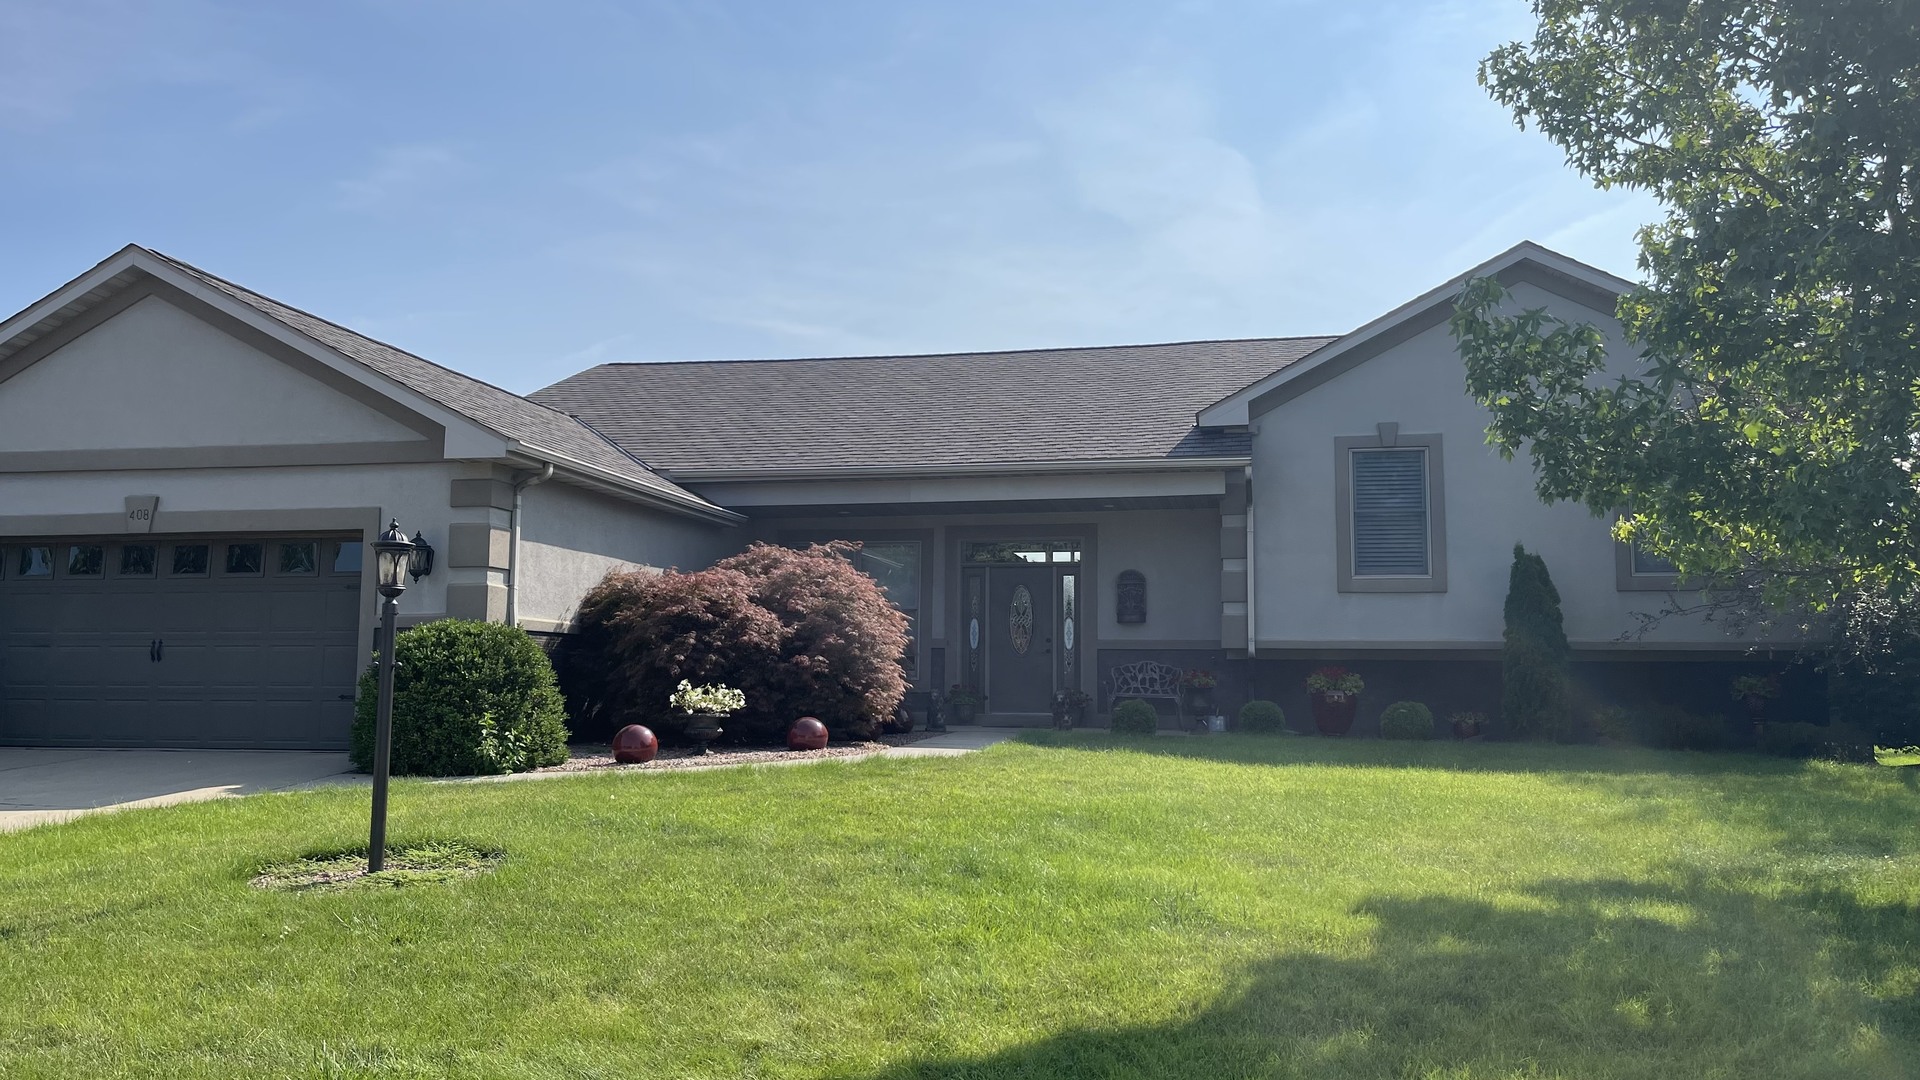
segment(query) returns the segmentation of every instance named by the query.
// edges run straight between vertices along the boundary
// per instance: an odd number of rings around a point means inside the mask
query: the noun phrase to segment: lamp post
[[[395,626],[398,598],[405,590],[415,548],[395,519],[385,533],[371,544],[376,554],[376,586],[382,598],[381,649],[373,771],[373,792],[368,865],[369,874],[383,870],[388,786],[390,766],[395,668]]]

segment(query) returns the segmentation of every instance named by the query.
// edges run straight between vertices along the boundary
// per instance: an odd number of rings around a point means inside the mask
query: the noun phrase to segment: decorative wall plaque
[[[1119,574],[1116,583],[1116,621],[1122,624],[1137,624],[1146,622],[1146,579],[1140,571],[1128,570]]]

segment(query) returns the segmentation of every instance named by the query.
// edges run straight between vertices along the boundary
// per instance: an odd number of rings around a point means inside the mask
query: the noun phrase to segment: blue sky
[[[1593,190],[1541,135],[1520,131],[1474,82],[1479,57],[1531,29],[1521,0],[1438,2],[913,2],[416,2],[296,4],[129,0],[9,0],[0,6],[0,309],[15,311],[128,242],[138,242],[523,393],[597,362],[973,350],[1338,332],[1350,329],[1524,238],[1633,277],[1633,228],[1657,215],[1643,195]]]

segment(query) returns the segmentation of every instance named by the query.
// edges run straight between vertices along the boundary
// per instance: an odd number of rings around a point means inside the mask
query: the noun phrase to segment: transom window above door
[[[1032,539],[1003,541],[977,541],[966,544],[964,561],[976,564],[1078,564],[1081,560],[1081,541],[1074,539]]]

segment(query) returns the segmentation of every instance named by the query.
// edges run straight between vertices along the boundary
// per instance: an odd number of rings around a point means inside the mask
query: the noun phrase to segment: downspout
[[[1250,464],[1245,467],[1246,491],[1245,524],[1247,557],[1246,562],[1247,599],[1246,608],[1247,654],[1250,659],[1257,655],[1257,630],[1256,615],[1258,594],[1256,573],[1257,559],[1253,475],[1253,468]]]
[[[521,522],[523,506],[523,492],[527,488],[551,479],[554,473],[554,465],[549,461],[539,473],[530,473],[514,482],[512,505],[510,516],[510,536],[506,590],[506,607],[505,624],[511,626],[518,626],[518,571],[520,559],[521,535]]]

